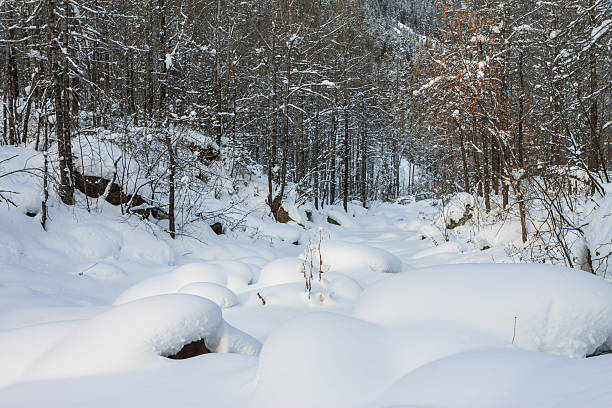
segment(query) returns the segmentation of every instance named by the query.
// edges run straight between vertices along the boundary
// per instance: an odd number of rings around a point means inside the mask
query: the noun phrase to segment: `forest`
[[[229,149],[238,166],[260,165],[268,179],[267,200],[272,214],[279,218],[288,183],[296,184],[302,201],[313,201],[315,206],[352,201],[391,200],[403,195],[429,191],[437,196],[462,191],[479,195],[490,212],[490,196],[503,196],[503,207],[517,207],[523,222],[523,241],[527,240],[528,207],[540,202],[560,221],[559,229],[580,229],[557,212],[580,188],[603,194],[602,184],[609,181],[611,146],[611,9],[606,0],[542,2],[538,1],[307,1],[206,1],[164,0],[137,2],[94,0],[37,1],[9,0],[2,4],[2,41],[3,139],[6,146],[32,142],[37,150],[54,150],[59,171],[55,181],[63,202],[71,205],[80,177],[71,153],[74,144],[107,131],[118,137],[114,141],[146,162],[146,175],[155,186],[149,200],[158,200],[170,217],[170,234],[182,228],[175,222],[181,178],[187,173],[205,179],[201,164],[220,158],[220,150]],[[399,178],[407,166],[409,175]]]

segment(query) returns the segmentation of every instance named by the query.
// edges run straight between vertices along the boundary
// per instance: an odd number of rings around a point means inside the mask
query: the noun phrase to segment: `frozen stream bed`
[[[58,207],[47,233],[17,210],[0,210],[0,407],[399,407],[612,407],[612,355],[583,358],[612,345],[612,284],[578,270],[545,265],[513,264],[499,243],[516,238],[513,229],[488,233],[489,250],[464,244],[423,239],[434,225],[422,216],[435,210],[424,201],[404,206],[378,203],[367,211],[354,206],[347,216],[335,207],[315,216],[304,231],[299,225],[265,224],[266,236],[214,235],[205,243],[186,238],[175,241],[110,211],[95,216]],[[188,359],[168,359],[184,346],[196,342],[208,352]],[[333,214],[343,225],[327,224],[327,214]],[[284,237],[299,237],[299,245],[293,245]]]

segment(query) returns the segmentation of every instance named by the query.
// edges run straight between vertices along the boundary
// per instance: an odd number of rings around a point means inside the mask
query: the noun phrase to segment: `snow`
[[[239,302],[235,294],[224,286],[215,283],[199,282],[195,282],[186,285],[179,289],[178,293],[190,294],[208,299],[212,301],[222,308],[228,308],[234,306]]]
[[[295,258],[288,257],[277,259],[267,264],[261,269],[258,282],[261,285],[269,286],[286,283],[300,282],[304,282],[304,271],[306,267],[305,261]]]
[[[538,369],[557,364],[564,360],[549,355],[506,348],[461,353],[441,359],[419,368],[397,380],[377,403],[378,406],[398,406],[409,403],[417,406],[454,407],[458,408],[532,406],[528,399],[517,399],[522,402],[516,405],[517,398],[512,398],[512,393],[517,383]],[[444,390],[442,391],[433,384],[443,384]],[[509,396],[514,400],[510,405],[506,400]]]
[[[378,393],[382,392],[397,373],[392,354],[386,352],[386,343],[377,326],[359,320],[328,313],[311,313],[290,321],[269,336],[261,351],[253,406],[334,407],[347,407],[358,406],[371,399]]]
[[[140,282],[126,290],[116,299],[115,304],[118,305],[138,299],[164,294],[176,293],[182,288],[189,284],[196,282],[208,282],[218,284],[224,286],[227,282],[227,275],[217,266],[207,263],[191,263],[179,267],[171,272],[150,278]]]
[[[396,273],[401,271],[402,267],[401,260],[384,249],[378,248],[363,244],[339,241],[323,241],[320,245],[320,254],[324,267],[331,271],[339,271],[368,268],[372,271],[382,273]],[[318,261],[319,253],[318,245],[314,253],[315,261]],[[306,259],[310,251],[306,251],[300,255],[302,259]]]
[[[354,317],[384,325],[405,326],[415,322],[429,321],[448,322],[472,328],[511,343],[523,349],[579,358],[591,353],[608,341],[612,341],[612,285],[582,271],[557,267],[511,264],[487,265],[483,264],[441,266],[412,271],[383,281],[365,290],[355,307]],[[513,331],[516,316],[516,337]]]
[[[583,359],[586,354],[612,346],[612,289],[608,280],[581,271],[554,266],[520,263],[512,251],[520,247],[520,226],[515,219],[496,218],[497,204],[493,198],[491,215],[480,211],[480,200],[460,193],[441,203],[428,199],[417,201],[409,196],[399,203],[372,202],[366,211],[357,203],[314,210],[312,203],[299,206],[292,191],[285,207],[294,221],[280,226],[269,215],[265,206],[265,179],[256,176],[239,192],[224,183],[220,197],[207,199],[205,208],[220,212],[225,234],[217,237],[205,222],[195,223],[173,241],[156,222],[122,214],[118,207],[103,205],[88,211],[81,195],[74,207],[63,206],[51,190],[47,231],[40,228],[40,215],[26,216],[27,211],[39,212],[42,181],[36,171],[0,178],[0,190],[7,190],[16,207],[0,203],[0,407],[17,407],[208,406],[221,407],[389,407],[393,406],[448,407],[612,407],[609,379],[612,374],[612,357],[607,355]],[[593,204],[585,238],[592,251],[609,242],[610,201],[604,198]],[[42,155],[27,148],[1,147],[0,159],[18,155],[1,165],[0,172],[42,166]],[[203,338],[212,353],[183,360],[165,359],[189,342]],[[450,231],[444,228],[449,219],[460,220],[468,204],[473,207],[474,219]],[[120,143],[120,135],[107,134],[101,146]],[[223,211],[230,202],[237,203],[235,215]],[[309,279],[311,263],[313,275],[308,292],[304,272]],[[328,217],[342,225],[329,224]]]

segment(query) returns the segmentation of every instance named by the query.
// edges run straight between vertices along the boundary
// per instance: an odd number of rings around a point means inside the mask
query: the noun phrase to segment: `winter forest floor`
[[[41,229],[38,217],[27,217],[28,200],[36,202],[38,191],[29,191],[24,179],[13,178],[8,187],[22,191],[17,207],[0,205],[0,407],[399,407],[612,407],[612,355],[583,357],[612,347],[612,286],[607,281],[576,269],[520,263],[511,248],[520,240],[520,229],[515,221],[498,222],[454,233],[446,242],[436,220],[440,210],[429,200],[400,204],[372,203],[368,210],[350,204],[348,215],[335,206],[312,212],[309,222],[276,224],[259,205],[246,220],[251,229],[172,240],[155,225],[120,214],[118,208],[106,204],[89,213],[83,205],[67,207],[54,202],[47,233]],[[209,353],[183,360],[167,359],[188,344],[203,338]],[[342,225],[329,224],[329,217]]]

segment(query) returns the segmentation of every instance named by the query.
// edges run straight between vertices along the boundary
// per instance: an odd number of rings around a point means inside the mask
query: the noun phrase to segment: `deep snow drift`
[[[404,205],[374,203],[368,211],[351,203],[348,214],[333,206],[312,213],[309,222],[303,208],[287,208],[295,222],[278,225],[261,209],[244,216],[244,227],[217,237],[201,225],[197,237],[171,240],[158,224],[121,214],[118,208],[98,201],[90,214],[82,204],[69,208],[52,201],[48,232],[41,230],[38,218],[25,215],[40,210],[38,176],[22,173],[0,179],[1,189],[20,192],[12,195],[17,206],[0,205],[0,407],[156,407],[179,406],[252,407],[605,407],[611,406],[612,355],[583,357],[612,347],[612,284],[579,270],[546,265],[515,264],[504,246],[521,238],[514,222],[488,226],[467,240],[445,239],[439,225],[463,215],[455,207],[442,214],[429,199]],[[2,156],[20,154],[10,165],[14,168],[40,166],[40,157],[29,149],[3,149]],[[210,353],[183,360],[167,359],[186,344],[202,339]],[[254,195],[249,205],[261,204]],[[327,223],[328,216],[342,225]]]

